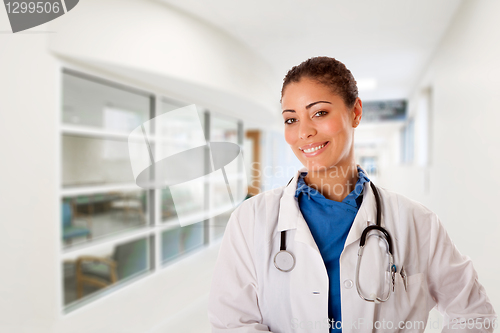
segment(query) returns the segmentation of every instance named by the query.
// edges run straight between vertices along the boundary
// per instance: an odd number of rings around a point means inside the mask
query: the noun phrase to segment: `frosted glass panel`
[[[63,281],[64,305],[69,306],[77,305],[93,299],[118,284],[138,277],[150,271],[151,267],[150,238],[141,238],[135,240],[105,247],[98,247],[90,249],[88,251],[73,258],[65,260],[62,264]]]
[[[204,241],[204,226],[203,222],[198,223],[182,227],[178,227],[166,231],[162,233],[162,264],[175,259],[183,254],[202,246]]]
[[[238,125],[237,121],[221,118],[215,116],[211,117],[211,141],[232,142],[238,144]]]
[[[62,185],[66,187],[100,185],[123,183],[135,183],[135,181],[130,162],[128,146],[126,139],[111,139],[66,135],[62,135]]]
[[[112,132],[119,132],[128,133],[141,124],[149,119],[150,115],[150,97],[145,94],[135,93],[130,90],[120,88],[117,86],[82,77],[77,74],[64,72],[62,76],[63,98],[62,120],[64,124],[97,128]]]
[[[79,194],[64,197],[61,204],[61,240],[64,248],[68,248],[77,245],[103,239],[110,236],[115,236],[128,231],[143,228],[148,224],[147,203],[147,195],[146,191],[140,190],[134,190],[130,191],[112,191],[101,193]]]

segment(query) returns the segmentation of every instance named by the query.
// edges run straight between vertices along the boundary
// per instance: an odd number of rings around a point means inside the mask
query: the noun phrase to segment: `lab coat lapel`
[[[369,182],[365,182],[363,190],[363,201],[352,225],[345,243],[343,252],[340,259],[341,265],[341,281],[351,281],[355,282],[355,271],[357,256],[357,247],[359,244],[359,240],[363,231],[368,225],[376,223],[376,201]],[[342,319],[347,327],[346,331],[349,331],[350,325],[357,323],[361,326],[360,320],[364,321],[365,325],[359,327],[359,332],[368,332],[373,331],[367,327],[368,323],[374,323],[375,314],[377,310],[376,303],[362,301],[355,289],[342,289]],[[349,311],[344,311],[344,309],[357,309],[353,312]],[[362,318],[357,318],[355,314],[362,314]]]
[[[301,168],[296,174],[288,186],[285,187],[282,198],[280,200],[278,227],[278,231],[296,229],[295,240],[301,242],[310,246],[320,253],[318,248],[307,224],[300,210],[297,199],[295,197],[295,193],[297,186],[298,178],[301,172],[307,171],[307,168]],[[363,202],[356,216],[345,243],[344,248],[358,240],[366,226],[376,223],[376,203],[374,194],[369,183],[365,181],[363,191]]]
[[[298,179],[301,172],[307,171],[307,168],[301,168],[296,174],[288,186],[285,187],[282,198],[280,200],[278,224],[278,231],[296,229],[294,240],[308,245],[320,253],[308,226],[300,210],[297,199],[295,197],[295,191],[296,193]]]
[[[280,200],[278,224],[278,231],[294,229],[295,232],[289,233],[293,240],[290,246],[296,258],[296,266],[292,272],[287,275],[289,279],[291,322],[292,324],[296,319],[300,324],[315,322],[313,323],[324,322],[328,317],[328,274],[321,255],[307,224],[301,213],[298,202],[295,196],[298,178],[301,172],[308,170],[304,168],[299,170],[288,186],[283,190],[283,194]],[[317,332],[325,333],[329,330],[323,326],[307,332]],[[283,326],[283,331],[290,331],[297,332],[300,330],[288,330]]]
[[[368,225],[376,223],[376,202],[375,197],[372,190],[369,182],[365,182],[363,192],[363,200],[360,208],[358,212],[352,225],[344,246],[344,248],[360,239],[361,235],[363,231]]]
[[[295,198],[295,192],[297,185],[299,171],[294,177],[288,185],[284,188],[282,196],[280,200],[278,220],[278,231],[282,231],[297,228],[297,222],[299,218],[300,212],[297,200]]]

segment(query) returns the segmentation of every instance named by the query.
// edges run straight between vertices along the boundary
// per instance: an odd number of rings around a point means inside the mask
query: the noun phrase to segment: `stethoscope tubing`
[[[394,292],[394,275],[396,272],[396,267],[393,258],[393,252],[392,239],[388,231],[381,226],[381,204],[378,190],[371,180],[370,185],[375,197],[376,203],[376,224],[367,226],[363,231],[360,240],[360,247],[358,251],[355,282],[358,295],[364,300],[370,302],[386,302],[390,297],[390,280],[389,283],[389,289],[386,297],[382,298],[375,296],[375,298],[367,298],[362,293],[359,284],[359,271],[361,259],[369,232],[375,230],[380,232],[384,237],[378,235],[374,235],[384,240],[386,245],[389,257],[389,265],[392,276],[392,288]],[[281,233],[280,251],[274,256],[274,264],[277,269],[283,272],[291,272],[295,266],[295,258],[292,253],[286,250],[286,230],[282,230]],[[279,266],[277,259],[280,254],[283,255],[289,255],[292,259],[292,264],[290,268],[286,269]],[[293,179],[292,177],[286,186],[288,186]]]
[[[359,272],[361,259],[364,249],[364,245],[358,249],[358,254],[356,268],[356,275],[355,282],[357,291],[359,296],[365,301],[378,303],[387,301],[390,297],[390,281],[388,282],[389,286],[387,294],[388,295],[384,298],[379,298],[376,294],[374,299],[367,298],[362,294],[359,283]],[[393,267],[394,266],[392,254],[390,252],[389,257],[389,267]],[[375,236],[385,241],[387,249],[389,246],[387,239],[378,235],[372,235],[370,236]]]
[[[286,231],[282,231],[281,234],[281,239],[280,250],[274,257],[274,264],[277,269],[283,272],[290,272],[295,266],[295,256],[290,252],[286,250]],[[279,255],[284,256],[288,255],[291,257],[292,261],[292,265],[291,267],[287,269],[280,267],[277,261]]]

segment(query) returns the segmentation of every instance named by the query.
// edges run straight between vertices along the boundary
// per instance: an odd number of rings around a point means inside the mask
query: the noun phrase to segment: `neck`
[[[351,162],[343,165],[335,165],[329,169],[315,170],[309,171],[307,175],[304,179],[307,184],[321,193],[325,198],[340,202],[353,190],[357,182],[358,178],[357,166],[353,159]]]

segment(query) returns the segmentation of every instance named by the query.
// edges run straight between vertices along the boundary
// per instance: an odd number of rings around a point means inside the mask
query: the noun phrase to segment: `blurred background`
[[[342,60],[357,79],[364,110],[361,124],[356,130],[356,159],[377,185],[413,198],[437,213],[460,251],[470,257],[495,309],[500,312],[499,259],[500,217],[494,209],[500,197],[500,179],[494,175],[500,165],[500,112],[500,49],[499,2],[486,0],[407,0],[305,1],[153,0],[83,0],[68,14],[41,26],[12,35],[6,12],[0,9],[0,205],[0,332],[211,332],[207,316],[208,293],[222,234],[232,211],[180,228],[169,189],[143,190],[136,185],[128,157],[127,136],[134,128],[158,115],[195,103],[207,140],[235,142],[243,148],[250,195],[285,185],[301,166],[284,139],[279,100],[282,81],[288,69],[313,56],[326,55]],[[193,125],[186,119],[165,130],[170,144],[181,147],[191,139],[186,134]],[[205,196],[210,204],[224,189],[210,188]],[[435,323],[443,319],[433,310],[430,320]]]

